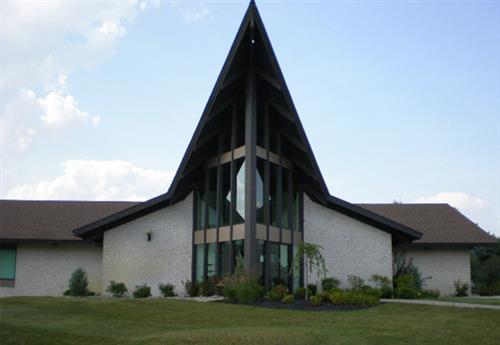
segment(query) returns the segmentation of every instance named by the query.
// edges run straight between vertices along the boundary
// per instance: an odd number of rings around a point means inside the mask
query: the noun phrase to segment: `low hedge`
[[[329,294],[329,299],[332,304],[341,305],[353,305],[366,306],[370,306],[378,304],[380,300],[378,297],[358,291],[342,291],[334,291]]]

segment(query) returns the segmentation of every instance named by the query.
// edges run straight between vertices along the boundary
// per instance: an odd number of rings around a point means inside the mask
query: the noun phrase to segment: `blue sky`
[[[487,230],[500,235],[500,14],[498,1],[456,2],[396,2],[275,2],[257,1],[259,9],[310,142],[331,193],[352,202],[449,202]],[[2,104],[2,195],[9,198],[52,199],[145,199],[165,192],[186,148],[227,54],[248,2],[162,2],[114,3],[51,2],[28,6],[15,2],[1,5],[7,25],[2,34],[4,78]]]

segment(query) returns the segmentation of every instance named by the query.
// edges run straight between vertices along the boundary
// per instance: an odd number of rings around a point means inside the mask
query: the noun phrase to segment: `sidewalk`
[[[426,300],[419,300],[397,299],[381,299],[381,303],[391,303],[414,304],[428,305],[441,306],[453,307],[466,308],[476,308],[489,309],[500,310],[500,305],[493,305],[473,304],[469,303],[451,302],[438,301]]]

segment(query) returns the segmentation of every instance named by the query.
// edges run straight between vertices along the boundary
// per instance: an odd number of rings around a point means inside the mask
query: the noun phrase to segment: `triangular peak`
[[[168,193],[175,199],[180,199],[200,182],[199,173],[209,160],[236,149],[248,146],[246,134],[247,120],[245,116],[248,105],[248,84],[252,79],[254,93],[251,97],[255,110],[251,116],[255,117],[256,153],[262,155],[263,150],[282,156],[292,164],[306,191],[316,200],[325,203],[329,194],[296,111],[269,39],[255,3],[252,1],[249,5],[238,31],[227,58],[176,175]]]

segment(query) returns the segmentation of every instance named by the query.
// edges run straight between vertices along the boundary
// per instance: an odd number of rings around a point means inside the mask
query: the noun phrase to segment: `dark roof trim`
[[[252,0],[251,5],[255,6],[255,20],[257,28],[260,30],[263,43],[266,52],[270,58],[270,61],[274,72],[278,78],[278,82],[282,87],[282,93],[288,106],[292,113],[292,116],[296,119],[294,121],[300,137],[305,146],[306,152],[310,160],[316,177],[320,185],[322,196],[325,200],[330,194],[326,184],[322,175],[314,154],[311,147],[297,111],[294,104],[283,74],[269,38],[259,13],[255,5]]]
[[[423,234],[411,228],[377,214],[341,199],[330,195],[327,199],[327,204],[326,206],[337,211],[354,218],[362,222],[373,226],[390,233],[393,234],[403,235],[404,238],[412,240],[420,239]]]
[[[224,84],[224,81],[240,44],[256,8],[255,4],[251,2],[241,23],[228,55],[205,107],[200,120],[197,126],[182,160],[175,176],[171,184],[167,194],[174,195],[178,185],[184,173],[187,164],[191,156],[200,137],[202,131],[207,121],[209,120],[211,112],[218,95]]]

